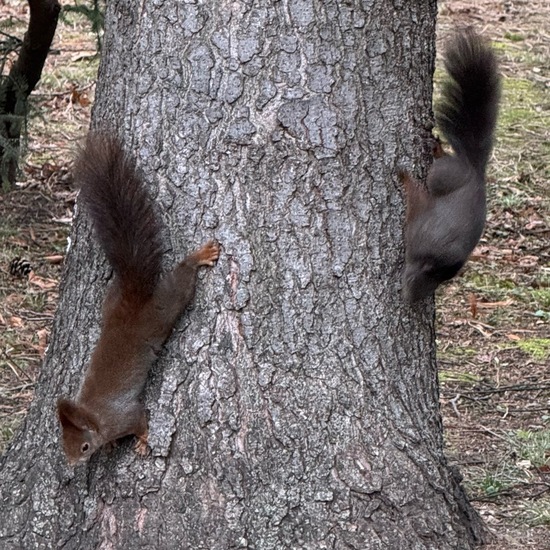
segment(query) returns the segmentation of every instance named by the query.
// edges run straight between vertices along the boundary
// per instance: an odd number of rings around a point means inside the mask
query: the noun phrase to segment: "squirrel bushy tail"
[[[160,225],[155,213],[152,200],[147,192],[135,163],[125,151],[118,139],[97,133],[90,134],[76,162],[74,171],[77,184],[81,187],[80,199],[91,217],[97,238],[118,279],[122,296],[138,302],[145,300],[151,295],[156,287],[161,272],[162,244],[160,236]]]
[[[500,80],[496,56],[486,41],[471,28],[467,28],[463,32],[457,33],[447,48],[445,56],[445,66],[450,78],[443,84],[441,101],[436,108],[436,118],[438,126],[458,157],[465,157],[480,175],[484,173],[492,149],[494,132],[496,124],[500,94]]]

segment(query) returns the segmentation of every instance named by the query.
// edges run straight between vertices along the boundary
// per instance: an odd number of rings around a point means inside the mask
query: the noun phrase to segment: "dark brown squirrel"
[[[500,96],[500,79],[497,59],[490,46],[470,27],[457,33],[448,45],[445,56],[445,65],[449,78],[443,85],[441,102],[436,106],[436,121],[442,133],[454,150],[454,155],[445,155],[439,145],[434,148],[434,161],[428,173],[426,188],[422,187],[405,171],[400,171],[399,176],[404,185],[407,201],[405,236],[405,268],[403,276],[403,295],[408,302],[414,302],[431,295],[442,282],[455,276],[465,263],[481,237],[486,218],[485,171],[492,150]]]
[[[114,443],[118,438],[133,434],[139,438],[135,449],[142,454],[146,454],[148,428],[145,410],[141,397],[149,370],[178,319],[194,296],[197,271],[201,265],[213,266],[219,255],[219,245],[213,240],[186,258],[171,271],[161,277],[162,245],[158,218],[133,159],[125,153],[119,141],[101,134],[90,134],[75,164],[75,179],[81,186],[80,201],[87,210],[93,223],[96,235],[116,276],[108,289],[103,303],[101,332],[77,396],[74,400],[60,398],[57,403],[58,416],[61,424],[64,450],[70,464],[85,461],[105,443]]]

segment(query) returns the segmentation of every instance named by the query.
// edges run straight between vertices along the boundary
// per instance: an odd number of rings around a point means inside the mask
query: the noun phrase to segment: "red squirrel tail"
[[[472,166],[483,175],[492,150],[500,96],[500,79],[497,59],[489,44],[470,27],[457,33],[447,48],[445,55],[445,66],[449,77],[443,85],[441,102],[436,106],[437,124],[446,138],[452,146],[456,155],[466,157]]]
[[[118,279],[124,297],[134,301],[146,300],[153,292],[159,279],[163,251],[160,235],[161,227],[154,211],[153,202],[148,193],[134,161],[124,150],[118,139],[97,133],[89,135],[74,167],[75,181],[81,186],[80,200],[91,217],[97,238]]]

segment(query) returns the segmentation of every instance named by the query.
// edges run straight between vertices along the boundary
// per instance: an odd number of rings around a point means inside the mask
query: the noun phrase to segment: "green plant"
[[[522,460],[526,460],[534,467],[538,468],[550,466],[550,430],[541,430],[537,431],[525,430],[517,430],[510,435],[511,442],[515,449],[517,454]]]
[[[74,5],[64,5],[61,15],[63,21],[67,22],[67,14],[73,13],[84,16],[89,22],[93,33],[95,34],[96,38],[97,52],[101,51],[102,43],[102,37],[104,29],[104,17],[106,4],[105,0],[94,0],[83,2],[76,0]]]
[[[526,522],[529,526],[533,527],[546,525],[550,525],[550,499],[546,498],[533,502],[527,502],[522,507],[522,512],[520,515],[520,519]]]
[[[509,484],[502,479],[493,473],[487,473],[487,475],[481,480],[480,485],[480,489],[484,492],[485,496],[490,498],[498,496],[502,491],[508,488]]]

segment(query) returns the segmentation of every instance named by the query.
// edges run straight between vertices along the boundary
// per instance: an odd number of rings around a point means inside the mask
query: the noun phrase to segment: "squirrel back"
[[[445,56],[445,67],[449,76],[442,87],[442,98],[436,109],[436,121],[444,136],[451,145],[458,157],[465,157],[478,173],[483,175],[493,146],[493,137],[497,119],[500,94],[500,78],[498,72],[498,64],[495,54],[486,41],[471,28],[467,28],[455,35],[447,48]]]
[[[148,299],[156,288],[161,271],[162,247],[160,236],[161,227],[155,213],[152,201],[145,188],[134,161],[124,150],[119,140],[102,134],[90,134],[75,164],[76,182],[81,186],[80,199],[92,219],[96,236],[117,278],[122,297],[134,301],[142,302]]]

